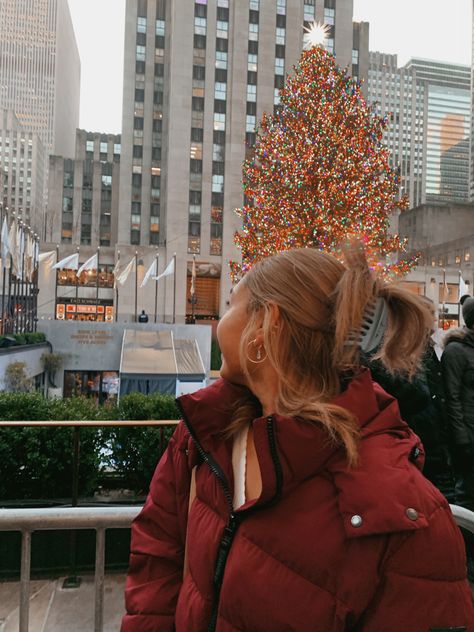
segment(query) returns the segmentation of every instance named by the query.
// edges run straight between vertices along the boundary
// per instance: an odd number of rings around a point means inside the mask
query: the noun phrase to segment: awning
[[[135,392],[139,392],[147,394],[158,392],[175,394],[177,381],[198,382],[205,379],[205,370],[196,340],[174,340],[172,330],[160,331],[135,330],[124,330],[122,348],[120,370],[120,395]]]

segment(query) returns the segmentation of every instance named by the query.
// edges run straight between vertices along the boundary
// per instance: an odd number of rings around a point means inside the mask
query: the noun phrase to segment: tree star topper
[[[330,26],[326,24],[322,24],[317,22],[313,22],[309,27],[304,27],[305,34],[304,37],[304,49],[310,49],[319,46],[323,46],[325,42],[328,38],[330,33]]]

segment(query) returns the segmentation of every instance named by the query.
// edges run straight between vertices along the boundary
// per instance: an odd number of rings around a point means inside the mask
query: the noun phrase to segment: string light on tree
[[[408,199],[400,195],[400,178],[398,170],[391,169],[388,150],[381,141],[388,119],[379,117],[365,101],[359,84],[337,65],[334,56],[321,47],[328,34],[328,26],[314,23],[306,30],[304,50],[299,63],[280,92],[280,105],[275,115],[263,114],[253,151],[243,166],[244,206],[236,211],[242,219],[242,229],[235,234],[235,242],[241,251],[243,263],[231,262],[231,272],[234,279],[244,273],[257,261],[269,255],[295,247],[312,247],[340,256],[340,244],[355,235],[364,242],[370,265],[384,276],[399,276],[407,273],[416,263],[417,258],[393,263],[394,255],[407,249],[405,241],[389,232],[390,216],[408,206]]]

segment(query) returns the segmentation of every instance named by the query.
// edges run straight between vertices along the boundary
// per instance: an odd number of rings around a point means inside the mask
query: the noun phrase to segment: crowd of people
[[[440,341],[436,332],[430,337],[418,371],[410,381],[401,376],[390,374],[378,360],[367,359],[373,377],[388,392],[397,398],[402,417],[422,440],[425,456],[424,475],[438,487],[450,502],[474,509],[474,298],[467,295],[460,297],[464,326],[447,332]]]
[[[310,248],[291,250],[265,259],[254,265],[231,291],[229,309],[219,322],[217,334],[222,356],[221,379],[201,390],[177,399],[183,417],[155,471],[146,503],[132,526],[131,555],[125,594],[126,610],[121,632],[310,632],[421,632],[451,630],[474,632],[474,602],[467,576],[466,547],[444,494],[471,496],[473,480],[474,411],[474,298],[467,297],[462,304],[465,327],[446,337],[442,356],[430,338],[435,317],[430,303],[395,284],[384,284],[370,271],[361,246],[347,247],[345,265],[333,257]]]

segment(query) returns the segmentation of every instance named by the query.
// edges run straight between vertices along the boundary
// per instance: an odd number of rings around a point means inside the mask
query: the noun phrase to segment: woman
[[[384,286],[373,278],[360,251],[348,252],[346,268],[333,257],[306,248],[283,253],[256,264],[231,292],[230,308],[218,325],[218,338],[222,353],[221,380],[198,392],[178,399],[183,418],[155,472],[147,502],[132,528],[131,560],[126,589],[127,614],[122,624],[122,632],[291,631],[423,632],[448,629],[474,631],[473,600],[466,576],[464,544],[444,498],[420,473],[424,454],[420,442],[400,417],[397,402],[372,381],[369,370],[358,367],[358,333],[365,326],[364,315],[377,296],[385,299],[390,314],[379,357],[389,371],[413,375],[431,327],[431,313],[418,298],[394,286]]]

